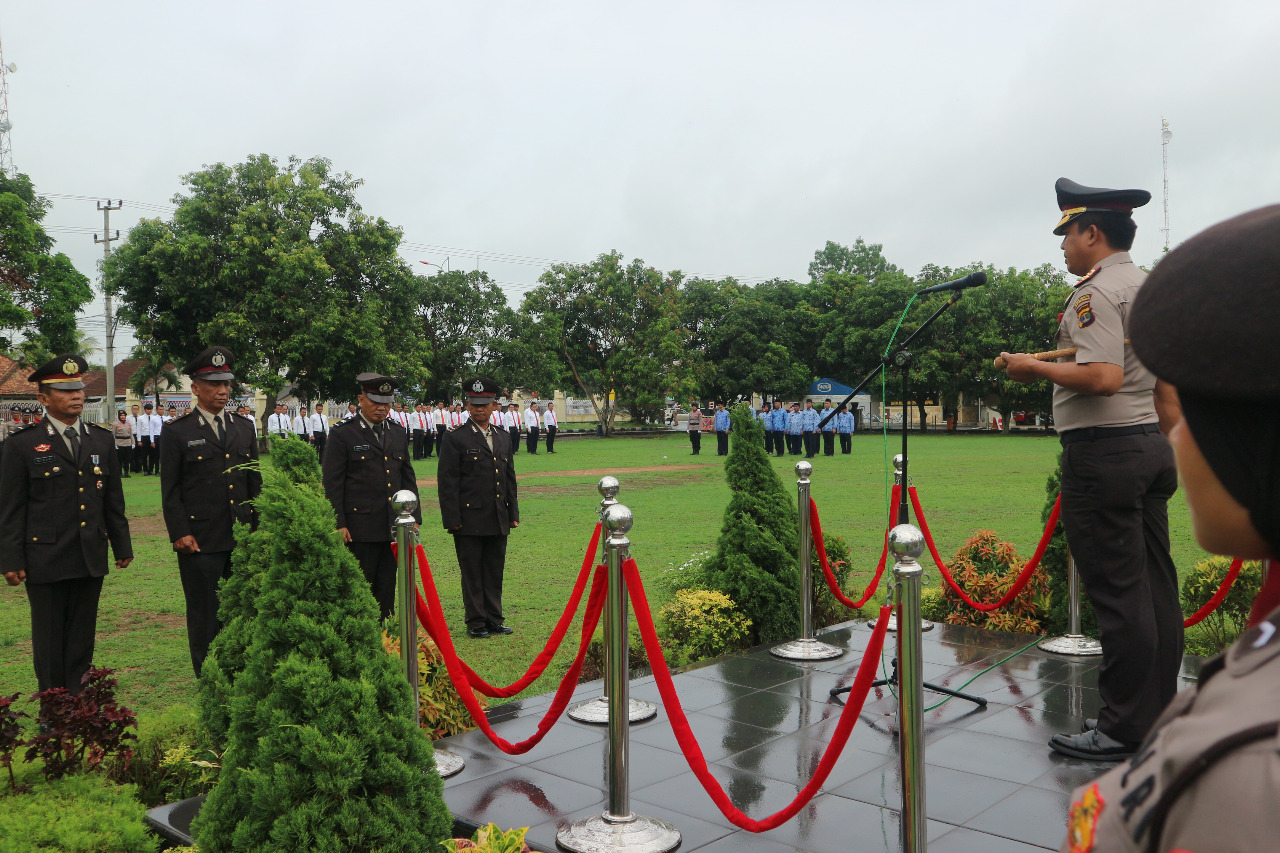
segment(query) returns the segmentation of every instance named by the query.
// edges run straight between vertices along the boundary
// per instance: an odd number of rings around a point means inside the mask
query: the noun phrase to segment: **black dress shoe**
[[[1086,732],[1097,729],[1098,725],[1098,718],[1086,718],[1081,727],[1081,732]]]
[[[489,634],[510,635],[514,633],[513,629],[504,625],[490,623],[487,627]]]
[[[1049,746],[1055,751],[1065,755],[1086,760],[1110,762],[1124,761],[1132,757],[1136,751],[1136,746],[1120,742],[1097,730],[1097,728],[1083,733],[1073,735],[1057,734],[1050,739]]]
[[[490,637],[490,633],[486,628],[482,627],[480,628],[469,628],[467,633],[470,638],[477,639],[484,639]]]

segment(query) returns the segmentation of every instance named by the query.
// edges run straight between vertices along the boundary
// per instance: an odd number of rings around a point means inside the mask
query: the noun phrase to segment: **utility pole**
[[[97,234],[93,235],[95,243],[101,243],[104,249],[103,288],[105,303],[105,402],[102,415],[109,428],[115,420],[116,401],[114,382],[114,338],[116,325],[112,295],[106,285],[105,265],[110,253],[110,244],[120,238],[119,230],[114,231],[114,237],[110,231],[109,216],[111,211],[121,209],[123,202],[118,199],[114,205],[109,199],[105,203],[97,202],[97,208],[103,212],[104,218],[103,238],[99,239]]]

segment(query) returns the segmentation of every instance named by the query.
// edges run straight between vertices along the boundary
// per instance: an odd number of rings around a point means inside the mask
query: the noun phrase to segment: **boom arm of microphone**
[[[959,279],[931,286],[919,291],[917,295],[929,294],[937,292],[950,291],[956,291],[968,288],[985,285],[987,281],[987,274],[982,271],[977,271]]]

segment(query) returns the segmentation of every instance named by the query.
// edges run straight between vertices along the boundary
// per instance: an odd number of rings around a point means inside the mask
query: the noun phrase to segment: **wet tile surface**
[[[924,674],[929,681],[987,699],[985,709],[956,697],[925,713],[926,806],[930,850],[936,853],[1018,853],[1057,848],[1062,841],[1070,792],[1111,767],[1057,756],[1045,744],[1055,732],[1074,731],[1101,706],[1097,683],[1099,658],[1062,658],[1026,647],[1029,637],[940,624],[924,634]],[[819,632],[818,639],[849,650],[840,658],[807,665],[773,658],[765,646],[693,667],[675,676],[677,692],[711,771],[737,807],[759,820],[788,805],[814,774],[835,731],[845,699],[830,697],[829,690],[851,685],[872,632],[860,621]],[[760,853],[899,850],[900,778],[896,696],[889,685],[871,690],[847,745],[816,797],[789,821],[760,835],[738,829],[722,814],[689,769],[661,706],[656,719],[630,727],[630,799],[633,812],[669,821],[682,831],[681,853]],[[456,819],[465,823],[531,827],[528,840],[534,849],[553,851],[559,826],[603,812],[607,798],[607,728],[565,720],[559,720],[541,743],[522,756],[504,755],[476,730],[444,741],[467,760],[467,768],[445,782],[445,798]],[[552,700],[549,693],[493,707],[489,716],[498,734],[514,742],[529,737]],[[651,675],[632,681],[632,695],[662,705]],[[575,701],[600,696],[600,681],[577,686]],[[880,668],[888,673],[894,653],[891,637]],[[1187,658],[1183,674],[1194,678],[1200,659]],[[926,692],[926,704],[939,703],[942,695]]]

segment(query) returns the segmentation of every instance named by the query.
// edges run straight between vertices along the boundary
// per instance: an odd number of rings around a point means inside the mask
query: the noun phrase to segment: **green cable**
[[[959,688],[954,688],[959,692],[963,692],[964,688],[975,680],[991,670],[1028,650],[1039,642],[1039,637],[1029,644],[982,670],[962,684]],[[931,711],[939,707],[946,702],[955,697],[946,694],[943,699],[932,705],[925,708],[925,712]]]

